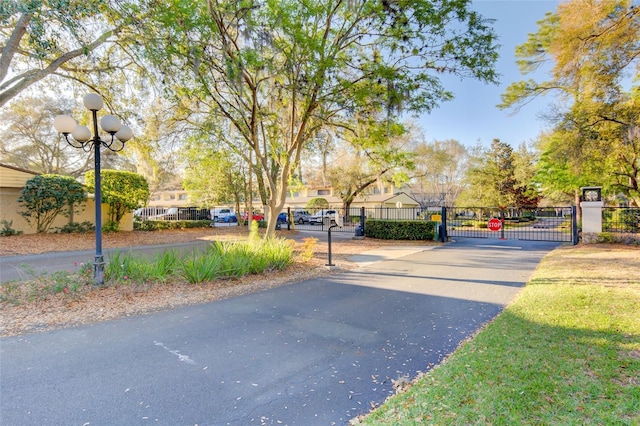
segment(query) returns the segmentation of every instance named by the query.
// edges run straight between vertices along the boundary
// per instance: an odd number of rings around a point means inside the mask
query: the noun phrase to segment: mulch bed
[[[328,260],[327,244],[320,242],[315,247],[313,259],[305,262],[299,258],[285,270],[234,279],[223,279],[196,285],[184,282],[115,284],[99,288],[87,286],[77,293],[69,294],[60,292],[17,304],[6,301],[0,302],[0,336],[7,336],[46,331],[60,328],[85,324],[219,300],[338,272],[327,270],[324,266]],[[238,241],[248,238],[248,231],[241,227],[170,230],[149,232],[141,231],[107,233],[103,234],[103,248],[125,248],[143,245],[170,244],[201,240]],[[95,234],[40,234],[0,237],[0,256],[39,254],[63,251],[90,250],[95,248]],[[354,266],[347,260],[350,255],[386,245],[397,245],[398,241],[362,240],[347,240],[332,245],[332,260],[342,268],[347,269]],[[294,231],[279,231],[278,235],[296,241],[296,252],[302,253],[305,235]]]

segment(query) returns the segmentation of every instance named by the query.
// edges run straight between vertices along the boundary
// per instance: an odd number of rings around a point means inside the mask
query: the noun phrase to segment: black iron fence
[[[551,207],[530,209],[518,208],[478,207],[446,207],[445,227],[447,237],[460,237],[527,240],[534,241],[553,241],[577,243],[577,225],[575,217],[575,207]]]
[[[343,207],[339,207],[311,212],[301,209],[288,209],[288,217],[294,218],[290,227],[301,230],[327,230],[331,226],[336,225],[336,218],[338,214],[342,219],[342,226],[331,228],[335,232],[352,232],[357,234],[362,227],[363,221],[370,219],[395,220],[428,220],[441,221],[440,213],[442,209],[438,208],[431,209],[415,208],[371,207],[372,208],[359,207],[350,207],[347,212]]]
[[[602,214],[602,228],[603,232],[628,233],[640,233],[640,207],[603,207]]]
[[[575,209],[571,207],[552,207],[533,209],[486,207],[452,207],[410,208],[376,207],[372,208],[354,207],[345,214],[344,209],[337,208],[313,213],[311,220],[300,219],[292,225],[297,230],[327,230],[335,223],[333,214],[340,214],[344,219],[343,227],[332,227],[333,232],[353,232],[358,236],[358,228],[362,229],[362,222],[368,219],[397,220],[426,220],[438,222],[438,237],[443,241],[448,237],[462,237],[531,240],[536,241],[553,241],[577,243],[577,228],[575,220]],[[300,217],[303,211],[290,209],[292,217]]]
[[[211,213],[209,209],[194,207],[146,207],[137,209],[133,213],[135,219],[142,220],[211,220]]]
[[[341,227],[333,226],[333,232],[350,232],[356,234],[363,231],[363,222],[367,219],[400,220],[429,220],[443,223],[438,234],[450,237],[501,238],[512,239],[577,242],[577,225],[575,221],[575,207],[551,207],[531,209],[488,207],[433,207],[429,208],[359,207],[350,207],[347,212],[342,206],[318,211],[310,211],[300,208],[290,208],[283,212],[280,226],[292,229],[325,231],[335,224],[338,215],[342,217],[343,222]],[[603,207],[603,232],[632,233],[640,233],[640,207]],[[178,208],[148,207],[136,210],[133,215],[142,220],[211,220],[211,210],[194,207]],[[499,220],[500,226],[494,221],[490,224],[491,219]]]

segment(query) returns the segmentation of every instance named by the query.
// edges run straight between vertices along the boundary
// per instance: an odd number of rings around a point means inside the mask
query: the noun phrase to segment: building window
[[[179,200],[187,200],[187,195],[186,193],[183,193],[179,194]]]
[[[323,190],[318,190],[318,194],[319,196],[324,195],[330,195],[331,193],[329,189],[321,189]]]

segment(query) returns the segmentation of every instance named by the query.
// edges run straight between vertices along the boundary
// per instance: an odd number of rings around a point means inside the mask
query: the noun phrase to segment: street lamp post
[[[132,131],[127,125],[121,125],[120,120],[112,115],[105,115],[100,122],[100,127],[110,135],[110,141],[105,141],[100,138],[97,117],[97,112],[103,108],[104,104],[102,98],[94,92],[85,96],[83,100],[85,107],[91,111],[93,124],[93,135],[88,127],[77,124],[72,117],[65,115],[60,115],[54,118],[54,128],[65,137],[66,141],[73,147],[89,152],[93,147],[95,164],[95,191],[94,195],[95,213],[95,234],[96,250],[94,262],[94,284],[100,286],[104,284],[104,258],[102,252],[102,208],[100,170],[100,148],[104,147],[114,152],[122,150],[125,144],[133,135]]]

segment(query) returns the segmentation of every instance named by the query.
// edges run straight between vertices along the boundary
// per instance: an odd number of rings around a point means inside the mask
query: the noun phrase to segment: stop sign
[[[493,218],[489,220],[487,225],[488,229],[492,230],[493,231],[498,231],[502,228],[502,224],[501,220],[496,218]]]

